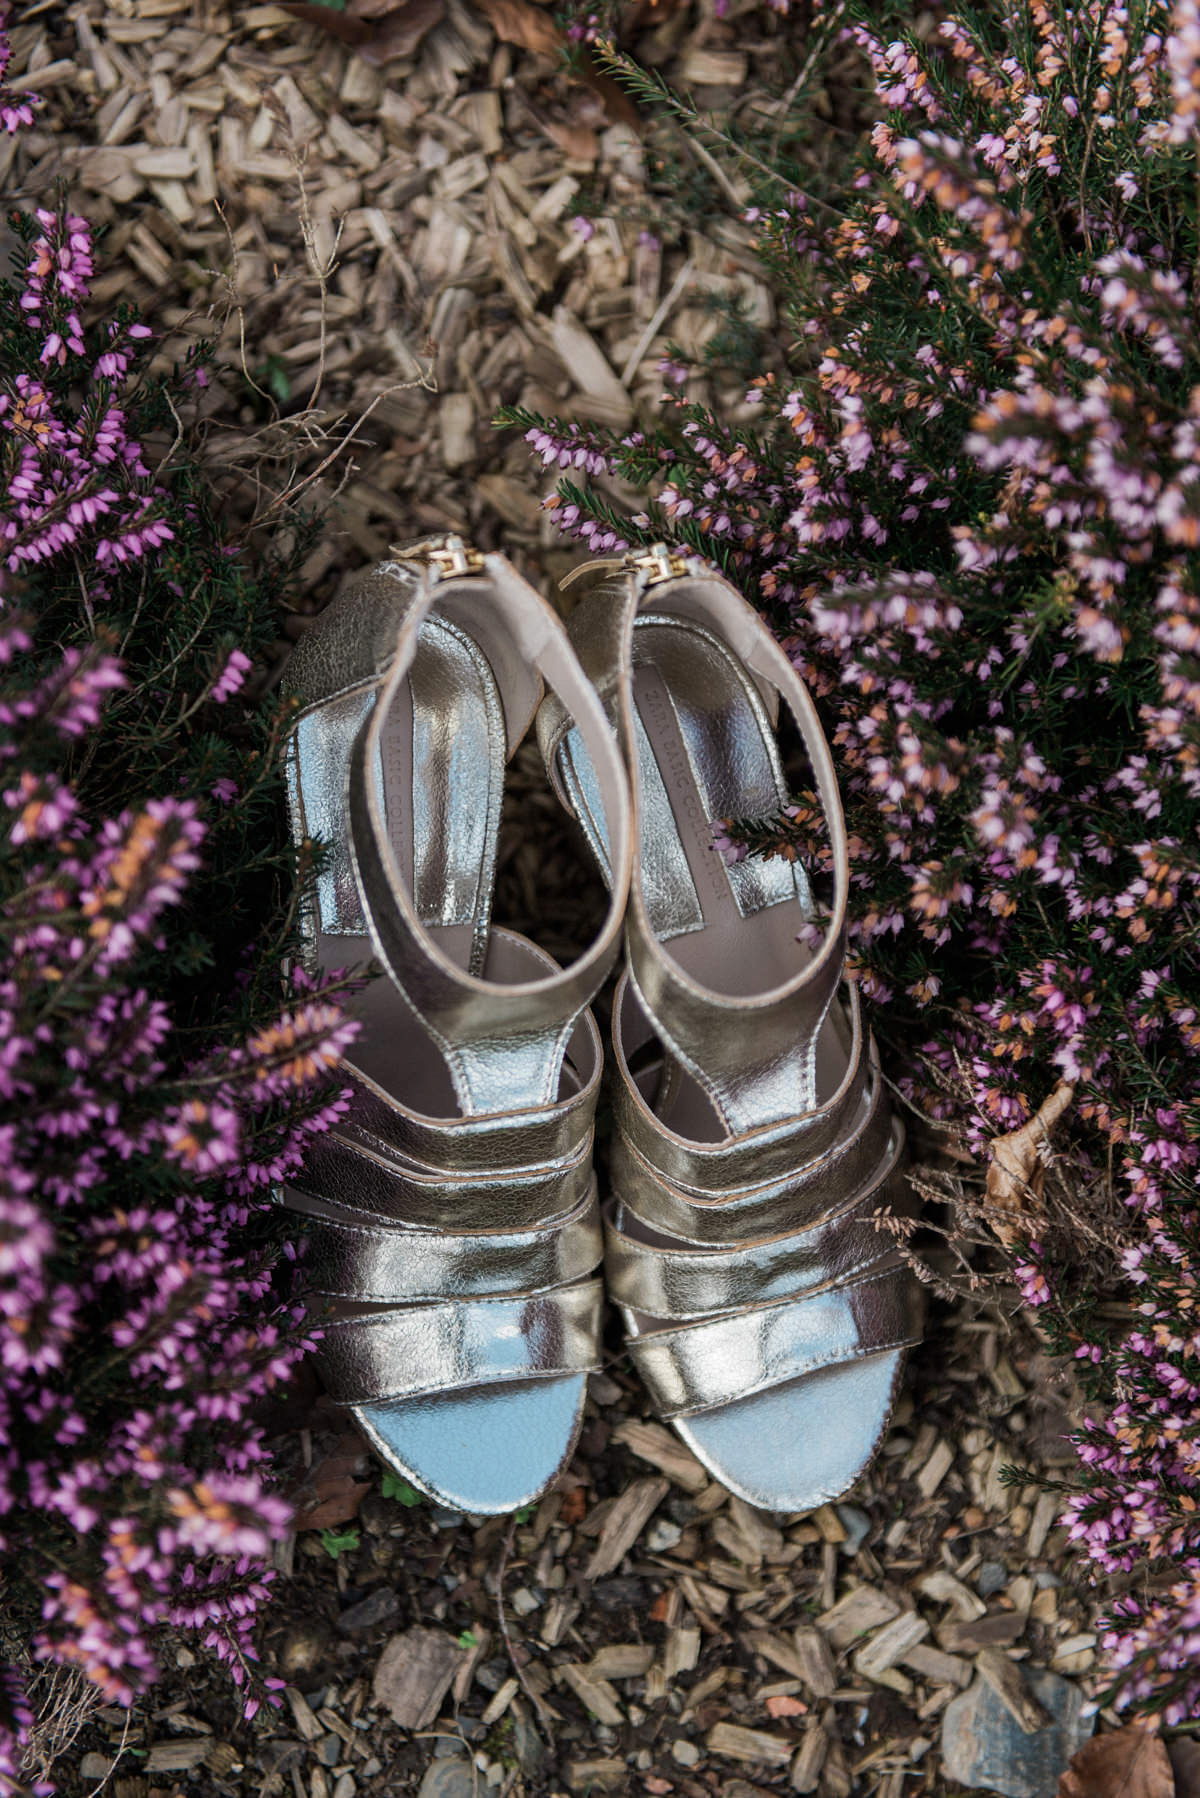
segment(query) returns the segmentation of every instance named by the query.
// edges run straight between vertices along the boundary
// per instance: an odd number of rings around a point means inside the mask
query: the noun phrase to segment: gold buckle
[[[686,557],[662,543],[658,543],[639,553],[631,553],[624,558],[622,565],[627,571],[644,575],[644,585],[648,586],[686,574],[688,570]]]
[[[644,576],[642,583],[644,587],[688,573],[691,564],[688,557],[660,542],[646,551],[628,553],[621,557],[603,557],[588,561],[577,566],[559,580],[560,589],[565,590],[577,580],[594,571],[610,572],[618,570],[627,574]]]
[[[403,547],[393,546],[391,553],[400,559],[423,563],[437,579],[466,576],[481,573],[484,568],[484,555],[456,534],[448,534],[441,537],[428,538]]]

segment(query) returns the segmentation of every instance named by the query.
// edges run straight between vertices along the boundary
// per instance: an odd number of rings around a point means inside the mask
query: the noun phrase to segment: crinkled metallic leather
[[[625,1210],[649,1229],[668,1233],[682,1243],[710,1247],[740,1243],[810,1226],[850,1195],[876,1185],[881,1169],[888,1167],[895,1130],[880,1086],[876,1086],[856,1132],[810,1161],[800,1163],[791,1173],[761,1184],[732,1188],[723,1196],[683,1189],[658,1177],[625,1136],[619,1132],[612,1153],[611,1178]]]
[[[566,1042],[617,954],[622,907],[615,898],[603,930],[589,949],[566,969],[542,980],[500,985],[468,974],[445,955],[420,922],[396,860],[374,771],[393,701],[407,676],[417,633],[410,627],[405,633],[371,711],[350,753],[349,814],[360,898],[377,956],[440,1047],[465,1114],[503,1110],[513,1090],[523,1093],[527,1104],[550,1104],[556,1095]],[[562,629],[545,606],[528,629],[529,649],[538,666],[557,673],[585,714],[589,748],[611,796],[605,811],[615,815],[620,836],[619,881],[623,891],[631,858],[626,791],[616,748],[594,695],[580,679],[578,666],[565,648]],[[470,586],[467,579],[447,583],[451,589]]]
[[[892,1253],[892,1242],[874,1224],[875,1213],[883,1204],[903,1148],[903,1136],[896,1131],[889,1156],[867,1188],[848,1201],[843,1197],[821,1219],[791,1233],[710,1248],[647,1240],[625,1233],[610,1214],[605,1221],[605,1266],[610,1298],[618,1304],[656,1319],[689,1319],[807,1293],[854,1276]],[[831,1181],[830,1198],[837,1189]]]
[[[763,1305],[631,1339],[628,1347],[657,1412],[666,1418],[698,1414],[838,1364],[909,1345],[919,1340],[922,1311],[920,1288],[894,1260],[864,1278],[792,1301]]]
[[[459,1299],[319,1322],[324,1332],[318,1356],[329,1395],[338,1403],[354,1405],[483,1385],[582,1372],[597,1366],[603,1287],[598,1279],[563,1288],[526,1295]]]
[[[463,1109],[458,1118],[424,1116],[347,1062],[351,1106],[334,1131],[314,1145],[284,1202],[310,1215],[314,1283],[332,1296],[319,1356],[330,1395],[349,1406],[586,1370],[597,1364],[602,1287],[588,1276],[602,1256],[602,1236],[591,1166],[592,1126],[601,1069],[600,1040],[586,1007],[616,954],[631,852],[624,776],[616,746],[553,614],[500,557],[486,557],[481,574],[435,582],[407,564],[386,564],[348,589],[303,639],[288,675],[307,719],[342,706],[348,692],[370,691],[343,770],[318,770],[323,785],[341,779],[350,799],[344,847],[357,884],[357,914],[392,979],[443,1050]],[[439,626],[466,634],[496,676],[510,749],[526,730],[543,676],[558,680],[587,716],[590,745],[601,764],[618,887],[605,926],[588,953],[565,971],[528,945],[525,959],[546,976],[507,985],[483,980],[448,959],[424,925],[422,911],[445,924],[487,915],[470,896],[471,870],[441,866],[438,844],[414,844],[414,873],[430,892],[422,906],[407,889],[389,839],[377,771],[388,709],[414,659],[418,631],[436,606]],[[304,831],[304,764],[293,755],[293,824],[299,837]],[[416,809],[431,827],[446,796],[425,795]],[[425,725],[418,724],[414,749],[418,779]],[[437,913],[439,881],[452,915]]]
[[[564,1221],[575,1213],[591,1182],[591,1136],[588,1132],[573,1155],[550,1164],[498,1173],[487,1180],[450,1171],[440,1176],[407,1168],[397,1158],[364,1149],[333,1133],[313,1144],[302,1171],[291,1179],[294,1191],[358,1211],[374,1222],[401,1221],[416,1229],[511,1233],[528,1230],[543,1222]]]
[[[626,934],[629,975],[665,1044],[708,1093],[734,1135],[815,1107],[814,1051],[817,1034],[843,976],[848,865],[843,813],[829,750],[807,690],[769,632],[738,593],[718,572],[693,560],[688,575],[655,584],[650,593],[634,574],[600,585],[573,613],[568,627],[581,662],[608,707],[629,767],[636,806],[638,779],[638,730],[633,702],[634,634],[641,623],[661,624],[672,616],[709,630],[740,657],[774,717],[781,696],[788,702],[805,742],[831,839],[834,893],[823,941],[804,970],[770,993],[749,998],[713,994],[687,974],[656,937],[638,865],[631,882]],[[576,727],[561,699],[550,698],[538,712],[538,735],[551,775],[565,804],[571,799],[559,750]]]
[[[551,1105],[452,1119],[431,1118],[411,1110],[347,1061],[340,1071],[351,1092],[350,1108],[330,1137],[336,1141],[346,1140],[374,1154],[393,1153],[419,1169],[449,1171],[465,1177],[489,1178],[504,1170],[545,1168],[572,1159],[591,1130],[602,1073],[602,1050],[594,1019],[585,1011],[569,1048],[577,1063],[581,1085],[577,1091]]]
[[[613,1103],[619,1129],[642,1158],[669,1183],[719,1197],[739,1187],[785,1177],[851,1135],[859,1118],[869,1084],[880,1081],[870,1039],[863,1030],[858,995],[851,987],[846,1008],[849,1028],[848,1068],[837,1090],[826,1103],[802,1114],[770,1122],[715,1142],[693,1142],[676,1134],[659,1120],[639,1090],[629,1068],[630,1055],[657,1032],[657,1022],[646,1015],[630,982],[628,993],[623,976],[613,1007],[613,1040],[618,1079],[614,1082]]]
[[[570,620],[571,639],[613,718],[631,770],[637,834],[644,745],[633,703],[634,633],[641,622],[668,623],[672,615],[715,632],[743,661],[773,716],[782,695],[801,728],[829,829],[835,895],[823,942],[803,972],[769,993],[742,998],[705,989],[683,969],[654,932],[640,866],[634,867],[627,927],[628,971],[614,1005],[615,1086],[614,1213],[606,1218],[606,1277],[630,1329],[628,1346],[656,1410],[667,1419],[700,1415],[824,1369],[919,1341],[924,1300],[891,1239],[871,1221],[877,1208],[911,1211],[912,1195],[899,1174],[904,1131],[893,1122],[854,989],[845,1002],[846,1067],[837,1092],[818,1104],[814,1055],[817,1038],[843,979],[849,860],[833,762],[808,694],[761,621],[717,573],[691,561],[684,576],[659,581],[630,570],[592,593]],[[728,1132],[718,1141],[691,1141],[657,1118],[629,1068],[632,1054],[656,1037],[709,1095]],[[548,769],[566,805],[586,800],[588,776],[567,707],[551,698],[538,710],[538,735]]]
[[[310,1216],[308,1270],[313,1288],[326,1295],[385,1302],[404,1302],[541,1290],[573,1282],[592,1272],[603,1257],[603,1240],[594,1179],[583,1202],[564,1216],[525,1229],[421,1230],[363,1222],[361,1212],[315,1200],[312,1207],[295,1206]]]

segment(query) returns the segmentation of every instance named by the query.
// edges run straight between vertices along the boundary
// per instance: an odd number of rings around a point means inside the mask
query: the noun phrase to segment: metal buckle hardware
[[[443,536],[426,539],[402,547],[393,546],[391,553],[400,559],[425,563],[436,579],[466,576],[483,572],[484,556],[480,551],[468,545],[456,533]]]
[[[657,543],[643,551],[626,555],[622,563],[624,570],[644,576],[644,585],[649,586],[665,580],[676,578],[688,573],[688,562],[686,556],[662,543]]]
[[[623,556],[601,557],[576,566],[559,580],[560,589],[565,590],[577,580],[592,572],[610,573],[614,571],[643,576],[642,585],[647,586],[688,573],[694,560],[660,543],[652,546],[648,550],[628,553]]]

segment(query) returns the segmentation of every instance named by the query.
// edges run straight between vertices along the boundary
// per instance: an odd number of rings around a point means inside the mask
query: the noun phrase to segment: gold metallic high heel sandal
[[[590,1146],[603,1053],[588,1006],[618,950],[632,848],[626,779],[612,732],[554,613],[501,555],[480,555],[451,537],[408,549],[351,585],[297,647],[286,679],[301,708],[289,745],[290,808],[296,840],[319,839],[327,848],[307,918],[310,966],[326,970],[365,964],[372,950],[385,971],[350,1006],[364,1028],[340,1074],[354,1096],[348,1114],[313,1150],[283,1200],[306,1220],[323,1339],[319,1353],[327,1390],[352,1413],[382,1458],[422,1492],[467,1513],[504,1513],[539,1496],[571,1455],[580,1425],[587,1373],[599,1360],[601,1234]],[[566,971],[525,938],[490,923],[504,763],[525,733],[544,691],[542,678],[578,719],[613,855],[612,901],[600,936]]]
[[[920,1288],[872,1217],[878,1207],[911,1208],[901,1168],[903,1129],[891,1116],[855,990],[843,985],[848,862],[842,810],[828,747],[806,690],[767,628],[727,581],[705,562],[661,548],[628,558],[571,616],[569,634],[616,727],[629,771],[637,846],[627,918],[627,969],[614,1002],[615,1126],[605,1269],[610,1294],[624,1314],[630,1352],[654,1407],[725,1486],[757,1507],[802,1512],[845,1492],[878,1449],[898,1388],[907,1347],[920,1338]],[[781,698],[794,716],[807,751],[832,846],[833,904],[821,918],[801,866],[749,858],[727,867],[711,845],[713,819],[774,813],[788,798],[774,728]],[[546,765],[563,801],[578,817],[602,868],[619,884],[619,848],[607,837],[597,767],[569,705],[548,697],[537,722]]]

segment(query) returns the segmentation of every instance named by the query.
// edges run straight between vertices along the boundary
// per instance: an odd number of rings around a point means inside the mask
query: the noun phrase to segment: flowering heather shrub
[[[873,70],[879,118],[848,192],[819,202],[767,185],[754,219],[792,339],[781,374],[753,378],[758,425],[734,429],[677,396],[660,427],[622,437],[514,413],[546,465],[593,476],[613,471],[647,491],[646,510],[628,519],[567,475],[553,501],[560,524],[600,553],[664,537],[682,539],[727,567],[777,625],[819,701],[838,754],[852,844],[852,964],[912,1098],[977,1149],[1026,1121],[1062,1082],[1074,1100],[1056,1136],[1099,1211],[1111,1167],[1125,1223],[1107,1231],[1109,1295],[1128,1297],[1131,1328],[1095,1321],[1095,1259],[1029,1193],[1029,1244],[1015,1269],[1024,1297],[1109,1403],[1106,1419],[1079,1427],[1079,1478],[1063,1503],[1072,1538],[1111,1598],[1105,1647],[1122,1699],[1178,1720],[1200,1712],[1200,1241],[1195,1197],[1200,1137],[1200,335],[1196,297],[1200,6],[1016,0],[1003,11],[947,19],[929,48],[863,22],[848,28]],[[802,792],[783,818],[721,822],[717,843],[824,857],[815,797]]]
[[[282,720],[237,698],[255,653],[272,641],[275,595],[289,568],[252,569],[224,536],[176,423],[191,372],[164,386],[138,372],[147,332],[124,313],[90,333],[81,322],[94,253],[85,221],[54,210],[9,217],[23,244],[19,279],[0,283],[0,1563],[8,1640],[30,1645],[34,1661],[75,1664],[108,1700],[124,1704],[152,1677],[161,1634],[216,1652],[254,1710],[252,1625],[271,1578],[264,1561],[290,1514],[271,1490],[253,1407],[304,1350],[302,1316],[276,1272],[261,1201],[342,1106],[328,1075],[350,1032],[330,996],[278,971],[293,943],[294,870],[279,825],[276,737]],[[14,1789],[31,1720],[20,1664],[0,1668],[0,1791]],[[0,91],[0,119],[15,129],[28,111]],[[146,440],[167,431],[176,443],[155,465]]]

